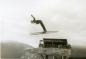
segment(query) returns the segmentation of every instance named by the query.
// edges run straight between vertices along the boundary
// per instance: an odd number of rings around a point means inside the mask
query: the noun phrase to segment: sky
[[[69,44],[73,45],[82,46],[86,47],[86,19],[85,21],[86,17],[86,0],[0,0],[0,29],[1,27],[0,32],[1,32],[0,35],[0,39],[1,37],[0,41],[2,42],[7,41],[5,42],[10,41],[17,41],[25,43],[33,46],[36,47],[38,46],[39,40],[40,40],[47,37],[48,38],[64,38],[68,39]],[[35,19],[42,20],[46,27],[48,31],[57,31],[56,33],[46,34],[35,35],[31,35],[31,33],[37,32],[41,32],[42,30],[41,26],[40,25],[32,24],[30,22],[32,19],[31,14],[32,14],[37,18]]]

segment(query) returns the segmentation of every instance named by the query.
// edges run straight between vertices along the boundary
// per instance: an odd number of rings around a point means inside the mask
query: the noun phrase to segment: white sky
[[[0,0],[0,22],[1,34],[0,32],[1,39],[2,41],[6,41],[11,40],[18,41],[29,44],[30,45],[37,47],[39,40],[43,38],[44,37],[61,38],[67,38],[70,44],[71,43],[73,45],[85,46],[86,47],[86,18],[86,0]],[[34,36],[29,34],[32,32],[40,31],[42,30],[40,26],[41,25],[35,25],[30,23],[30,22],[32,19],[30,15],[32,14],[38,19],[44,20],[43,21],[46,26],[48,30],[52,31],[56,30],[59,32],[51,34],[42,35]]]

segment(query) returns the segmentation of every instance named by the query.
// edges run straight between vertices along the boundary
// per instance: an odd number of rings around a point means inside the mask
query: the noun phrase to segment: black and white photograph
[[[0,0],[0,59],[86,59],[86,0]]]

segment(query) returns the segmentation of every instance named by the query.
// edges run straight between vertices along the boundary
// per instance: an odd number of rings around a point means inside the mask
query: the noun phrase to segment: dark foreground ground
[[[1,59],[24,59],[22,58],[0,58]]]
[[[77,57],[75,58],[68,58],[71,59],[86,59],[86,57],[82,57],[78,58]],[[25,59],[23,58],[0,58],[1,59]]]
[[[76,57],[74,58],[68,58],[71,59],[86,59],[86,57]]]

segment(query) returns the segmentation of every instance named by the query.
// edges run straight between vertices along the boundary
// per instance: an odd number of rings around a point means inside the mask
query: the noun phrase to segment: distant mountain
[[[19,42],[9,41],[11,42],[1,42],[1,57],[4,58],[17,58],[21,57],[24,53],[24,49],[29,48],[27,49],[32,48],[34,48],[32,46]],[[76,58],[79,57],[86,57],[86,47],[72,46],[72,56],[70,56]]]
[[[34,48],[32,46],[19,42],[11,41],[9,42],[1,42],[1,58],[17,58],[21,57],[24,53],[24,49],[29,48]]]
[[[72,46],[72,57],[86,57],[86,47],[74,46]]]

